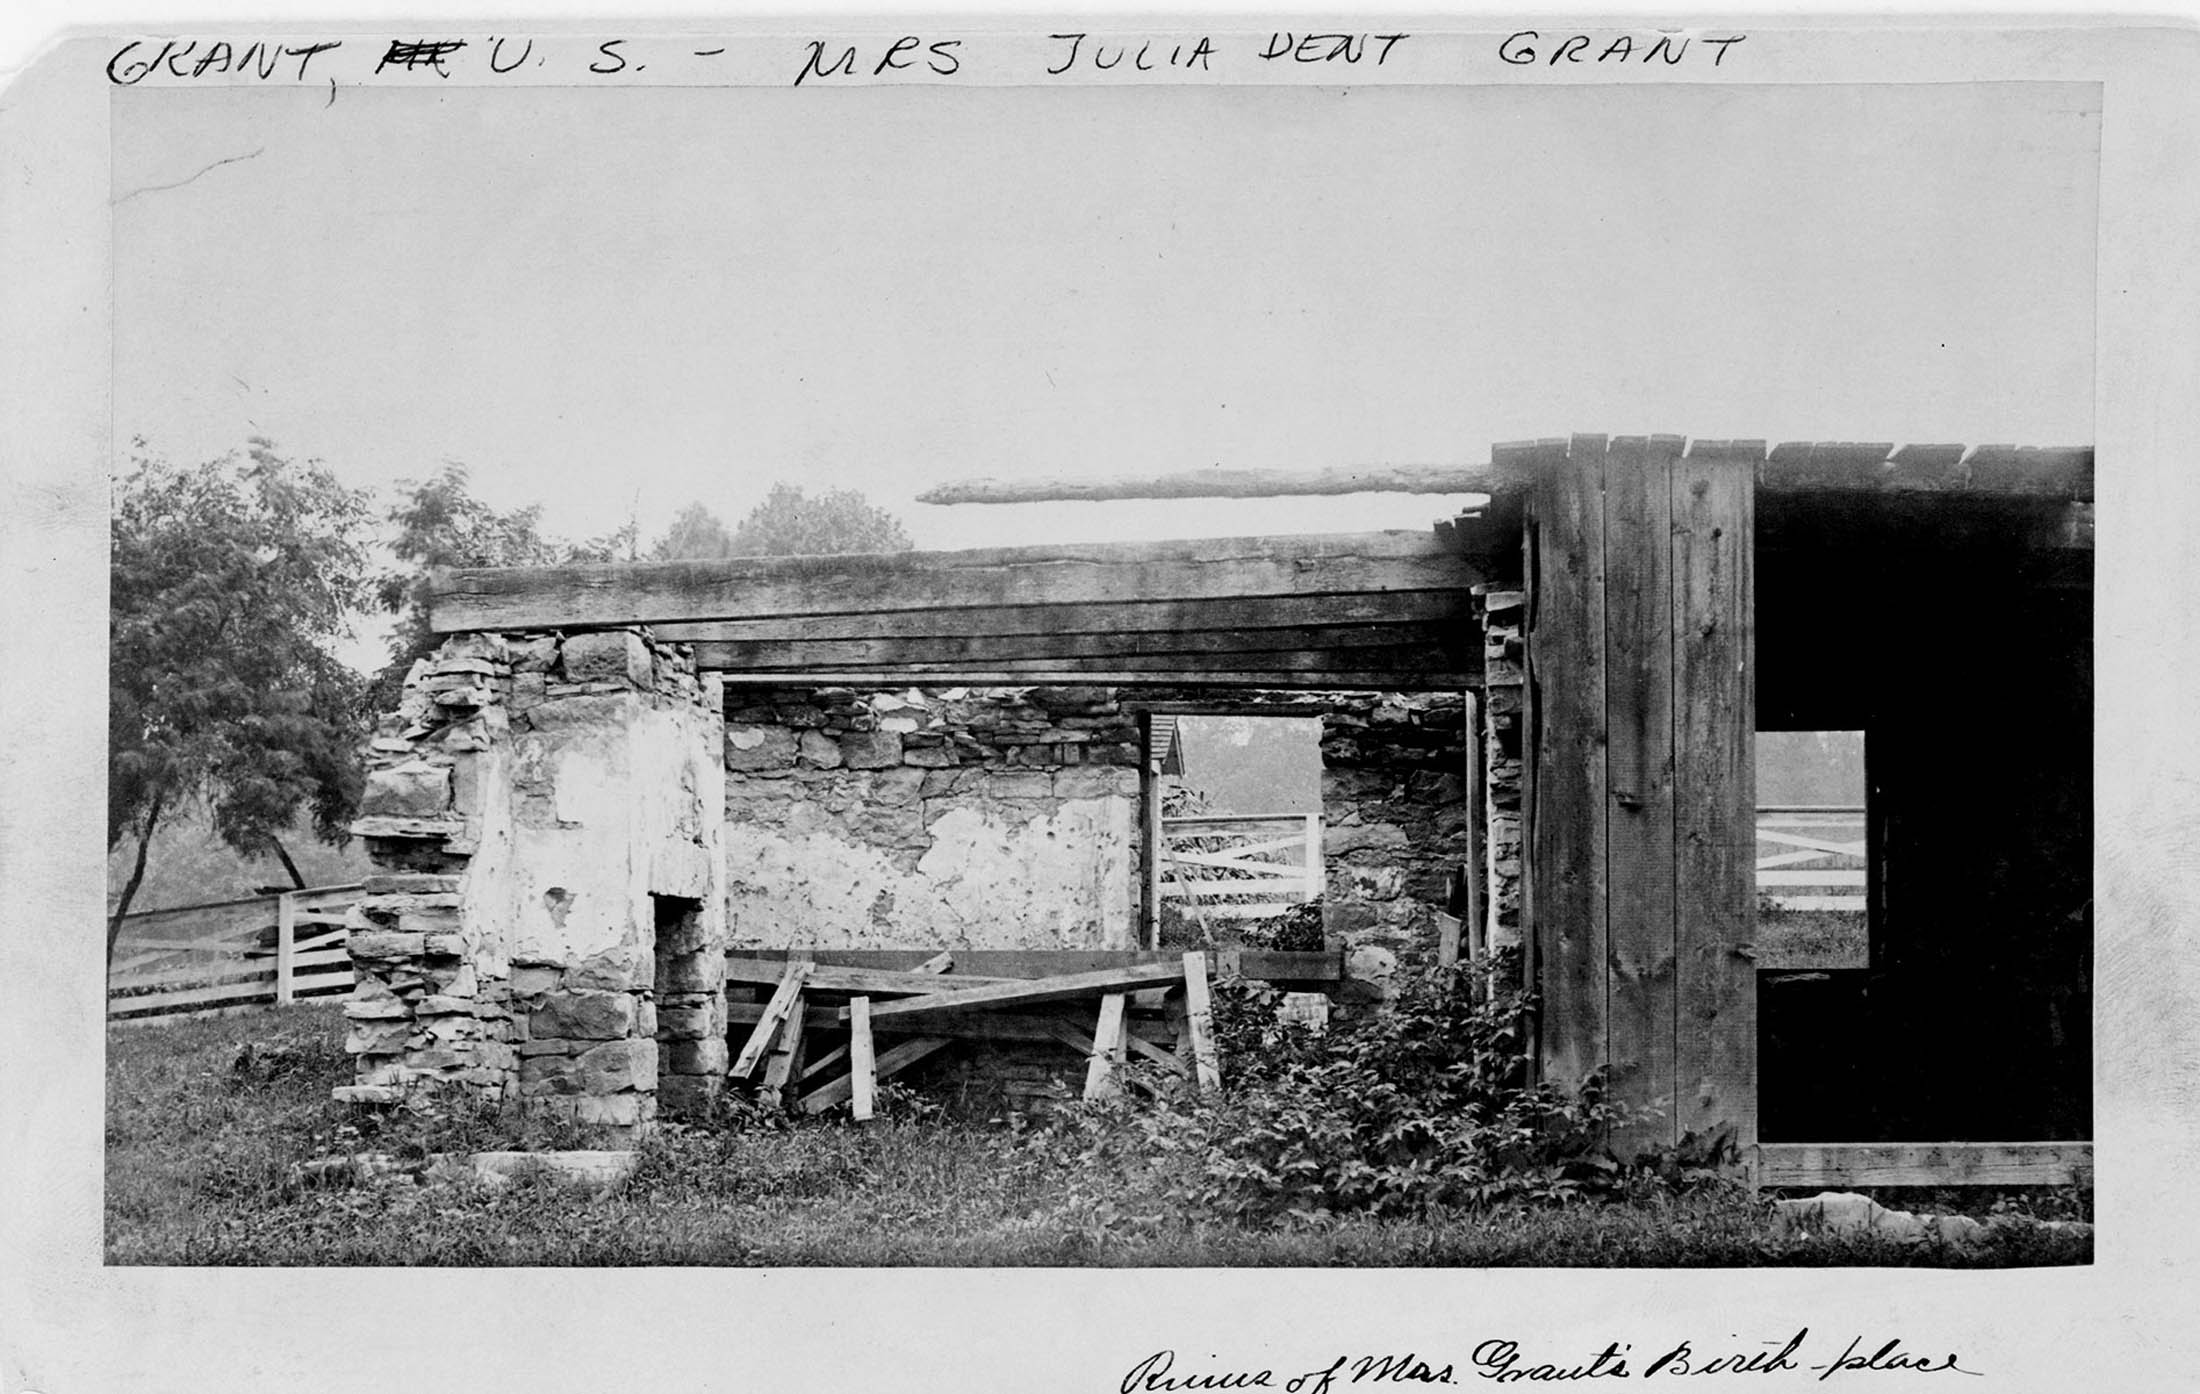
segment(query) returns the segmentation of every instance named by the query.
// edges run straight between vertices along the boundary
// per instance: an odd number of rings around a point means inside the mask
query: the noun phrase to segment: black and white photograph
[[[843,1387],[886,1348],[790,1364],[794,1331],[924,1330],[922,1283],[999,1305],[1008,1386],[1146,1390],[1749,1376],[1973,1388],[2081,1387],[2076,1364],[2017,1368],[2028,1312],[2078,1293],[2058,1323],[2176,1307],[2192,1275],[2127,1301],[2138,1189],[2185,1175],[2122,1129],[2137,1114],[2190,1156],[2200,1117],[2139,1098],[2193,1077],[2189,946],[2178,956],[2177,822],[2125,738],[2180,729],[2184,586],[2137,605],[2133,563],[2189,505],[2126,448],[2193,336],[2126,342],[2138,254],[2187,234],[2194,210],[2110,218],[2141,159],[2117,120],[2159,122],[2165,71],[2131,32],[1834,35],[1744,23],[995,18],[984,24],[890,22],[125,33],[63,45],[77,109],[96,104],[101,353],[77,463],[9,479],[84,555],[11,601],[12,683],[40,680],[30,609],[68,593],[70,645],[35,708],[70,713],[74,850],[104,782],[104,905],[79,884],[37,933],[69,950],[81,1216],[70,1261],[183,1351],[189,1304],[230,1290],[444,1295],[316,1321],[347,1343],[462,1342],[445,1300],[501,1315],[619,1291],[583,1325],[657,1320],[614,1269],[679,1270],[750,1295],[775,1383]],[[1343,1335],[1293,1334],[1292,1303],[1336,1280],[1415,1296],[1346,1302]],[[971,1366],[935,1350],[881,1387],[972,1388]],[[2178,1356],[2136,1349],[2102,1365],[2172,1389]],[[19,763],[7,791],[12,860],[38,807]],[[2190,179],[2190,115],[2154,165],[2160,181]],[[7,1389],[79,1387],[8,1352]]]

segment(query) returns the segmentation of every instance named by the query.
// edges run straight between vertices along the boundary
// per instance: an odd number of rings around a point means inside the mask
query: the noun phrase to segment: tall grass
[[[328,1089],[349,1077],[338,1010],[316,1005],[229,1019],[116,1028],[108,1039],[107,1261],[119,1264],[306,1265],[553,1265],[1724,1266],[1778,1264],[2002,1265],[2089,1262],[2089,1241],[2042,1231],[1969,1254],[1867,1241],[1781,1246],[1770,1241],[1764,1207],[1738,1188],[1715,1186],[1690,1194],[1645,1191],[1626,1204],[1505,1205],[1404,1214],[1226,1218],[1176,1203],[1163,1161],[1087,1145],[1104,1118],[1069,1129],[950,1119],[891,1086],[886,1116],[874,1124],[772,1121],[737,1105],[699,1126],[666,1128],[644,1146],[636,1175],[615,1193],[596,1198],[532,1177],[495,1189],[461,1176],[315,1188],[288,1179],[295,1161],[371,1149],[409,1158],[503,1146],[558,1147],[602,1142],[587,1131],[462,1110],[373,1121],[328,1101]]]

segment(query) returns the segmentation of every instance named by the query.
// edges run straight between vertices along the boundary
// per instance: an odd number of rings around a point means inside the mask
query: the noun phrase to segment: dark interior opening
[[[1870,949],[1863,967],[1759,971],[1759,1126],[1765,1142],[2077,1141],[2091,1137],[2091,570],[2043,569],[2035,556],[1985,537],[1966,547],[1894,549],[1807,545],[1759,546],[1758,721],[1761,730],[1862,730],[1867,736]]]

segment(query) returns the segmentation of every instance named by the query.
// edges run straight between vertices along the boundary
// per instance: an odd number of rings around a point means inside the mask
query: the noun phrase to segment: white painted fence
[[[343,921],[361,886],[355,883],[129,915],[125,918],[107,975],[109,1020],[213,1014],[348,993],[354,983]]]
[[[1263,815],[1181,815],[1162,819],[1161,897],[1183,902],[1195,918],[1246,919],[1272,917],[1322,895],[1323,879],[1321,817],[1320,813]]]

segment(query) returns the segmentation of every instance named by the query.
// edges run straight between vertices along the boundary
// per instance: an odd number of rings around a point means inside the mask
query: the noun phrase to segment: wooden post
[[[1675,468],[1672,487],[1674,612],[1678,632],[1674,650],[1677,957],[1676,1132],[1685,1135],[1732,1123],[1743,1156],[1756,1143],[1757,1065],[1756,972],[1743,949],[1755,936],[1755,696],[1754,483],[1762,442],[1697,442]]]
[[[1537,1024],[1543,1077],[1568,1088],[1606,1064],[1607,895],[1606,868],[1604,436],[1579,436],[1533,450],[1530,496],[1536,546],[1528,584],[1527,670],[1535,708],[1532,752],[1535,796],[1526,833],[1533,901],[1532,935],[1542,1007]]]
[[[1606,997],[1608,1067],[1613,1095],[1663,1113],[1619,1132],[1613,1142],[1623,1152],[1672,1140],[1676,1009],[1674,844],[1675,705],[1673,656],[1677,614],[1671,582],[1671,479],[1673,462],[1685,444],[1678,436],[1616,438],[1605,458],[1605,684],[1608,979]]]
[[[876,1066],[869,1010],[870,1002],[868,996],[855,996],[850,1001],[850,1064],[851,1096],[853,1117],[859,1121],[869,1121],[873,1116],[875,1106]]]
[[[1124,1019],[1128,994],[1117,992],[1102,996],[1093,1039],[1083,1097],[1089,1100],[1108,1097],[1118,1092],[1117,1069],[1127,1058]]]
[[[1183,956],[1184,970],[1186,1021],[1191,1041],[1196,1070],[1196,1083],[1200,1092],[1207,1093],[1219,1090],[1221,1082],[1219,1063],[1213,1040],[1212,1012],[1204,951],[1190,951]]]
[[[1325,888],[1322,855],[1322,815],[1317,811],[1304,815],[1304,850],[1303,855],[1305,872],[1304,893],[1308,901],[1322,898]]]
[[[1140,909],[1140,945],[1147,948],[1159,948],[1163,824],[1161,762],[1152,755],[1153,714],[1149,712],[1141,718],[1141,796],[1144,892]]]
[[[275,971],[275,999],[278,1006],[292,1005],[294,999],[294,974],[296,951],[296,929],[298,909],[295,891],[279,894]]]
[[[1470,690],[1464,698],[1465,783],[1467,850],[1465,858],[1463,920],[1466,954],[1471,968],[1479,972],[1485,965],[1488,935],[1484,909],[1486,885],[1486,754],[1481,737],[1482,717],[1480,695]]]

